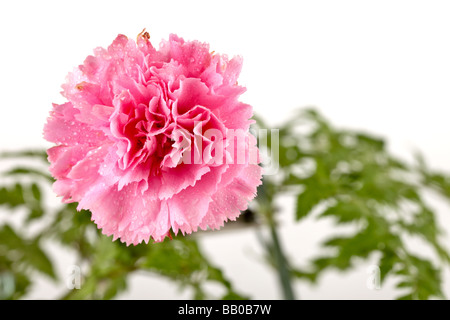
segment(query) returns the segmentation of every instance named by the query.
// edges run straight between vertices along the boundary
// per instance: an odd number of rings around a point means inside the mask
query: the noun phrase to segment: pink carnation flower
[[[148,243],[150,237],[159,242],[170,235],[170,228],[176,234],[180,231],[184,234],[207,228],[218,229],[229,219],[234,221],[255,195],[257,186],[262,182],[255,138],[248,132],[252,114],[252,107],[237,100],[246,89],[236,84],[243,60],[238,56],[230,60],[224,55],[210,53],[208,44],[184,40],[172,34],[168,41],[162,41],[157,51],[150,42],[148,33],[142,32],[135,41],[120,34],[107,49],[99,48],[68,76],[62,94],[68,99],[67,103],[54,106],[44,130],[44,138],[57,145],[48,150],[51,172],[55,179],[54,190],[66,202],[78,202],[78,210],[87,209],[92,212],[92,219],[103,233],[128,244]]]

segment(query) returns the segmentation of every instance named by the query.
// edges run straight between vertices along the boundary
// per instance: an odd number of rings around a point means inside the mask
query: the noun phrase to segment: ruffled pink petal
[[[262,168],[257,165],[249,165],[244,168],[239,176],[233,179],[231,183],[221,183],[218,189],[213,195],[206,214],[201,221],[200,226],[203,230],[208,227],[212,229],[218,229],[223,226],[225,221],[230,220],[234,221],[239,216],[241,212],[247,209],[249,203],[256,195],[257,188],[261,183]],[[225,182],[229,179],[224,179]]]
[[[113,186],[106,188],[99,183],[90,190],[79,204],[79,209],[89,209],[92,213],[92,219],[102,231],[105,235],[113,235],[114,240],[119,238],[128,245],[133,244],[137,244],[143,241],[148,243],[151,237],[156,241],[162,241],[168,234],[170,228],[169,219],[169,213],[167,205],[164,201],[156,200],[151,201],[147,200],[146,194],[142,195],[137,191],[137,184],[131,184],[118,191],[117,186]]]
[[[206,174],[194,185],[183,190],[169,199],[167,201],[170,213],[172,228],[176,234],[180,230],[184,233],[191,233],[192,231],[196,231],[203,218],[207,213],[209,205],[212,199],[211,197],[216,191],[223,174],[226,172],[228,165],[223,165],[218,167],[212,167],[210,172]]]
[[[172,59],[178,62],[186,68],[186,76],[191,77],[197,77],[209,64],[211,60],[211,56],[209,52],[209,46],[208,44],[195,41],[186,42],[181,38],[174,34],[171,34],[168,41],[162,41],[160,48],[160,50],[169,60]]]
[[[105,135],[102,131],[94,129],[86,123],[79,122],[76,118],[79,113],[76,109],[73,108],[71,104],[66,104],[59,108],[55,108],[55,110],[62,110],[62,112],[55,111],[52,117],[49,118],[44,128],[44,138],[49,141],[57,144],[74,145],[84,144],[89,146],[100,145],[105,142]]]

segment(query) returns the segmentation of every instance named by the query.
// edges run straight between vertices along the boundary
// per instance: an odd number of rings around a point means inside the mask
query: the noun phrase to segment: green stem
[[[277,226],[274,216],[275,209],[272,205],[274,195],[263,184],[259,189],[259,196],[261,200],[259,208],[259,212],[266,218],[266,222],[270,229],[271,240],[272,244],[267,244],[261,236],[262,242],[267,251],[269,256],[274,258],[275,266],[278,273],[279,282],[282,289],[284,300],[295,300],[294,292],[292,287],[291,280],[292,279],[287,260],[282,248],[282,246],[278,235]]]
[[[284,299],[287,300],[295,300],[293,289],[291,283],[291,275],[288,266],[287,261],[282,249],[277,230],[275,225],[272,221],[270,224],[270,229],[272,240],[273,247],[272,247],[277,268],[280,283],[283,291]]]

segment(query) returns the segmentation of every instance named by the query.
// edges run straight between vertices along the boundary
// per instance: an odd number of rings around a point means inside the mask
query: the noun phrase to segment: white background
[[[253,106],[255,111],[273,126],[288,118],[296,107],[315,105],[337,126],[365,130],[386,138],[393,154],[410,161],[413,150],[422,150],[433,167],[450,171],[449,121],[450,113],[450,1],[277,1],[78,1],[2,1],[0,5],[0,100],[1,104],[0,129],[0,151],[13,149],[49,147],[42,137],[42,130],[52,102],[61,103],[65,100],[58,94],[67,72],[79,64],[98,46],[108,46],[119,32],[133,38],[145,27],[155,46],[172,32],[188,40],[196,39],[210,43],[211,50],[232,55],[238,54],[244,56],[244,66],[239,82],[248,89],[241,99]],[[201,237],[201,243],[212,260],[225,269],[226,274],[241,291],[259,299],[280,297],[275,277],[261,261],[261,253],[253,230],[245,230],[232,233],[223,232]],[[353,272],[344,274],[328,273],[316,288],[301,284],[295,285],[300,297],[312,299],[390,299],[395,295],[390,284],[377,291],[372,291],[366,288],[367,268],[371,262],[366,262]],[[317,242],[332,231],[328,225],[310,221],[296,225],[292,223],[293,214],[288,211],[283,215],[282,236],[290,257],[300,264],[317,252]],[[165,299],[190,297],[188,292],[179,293],[177,286],[158,278],[138,275],[132,277],[129,289],[121,298]],[[43,278],[29,297],[49,299],[57,296],[61,289]],[[54,246],[50,246],[62,277],[72,259],[71,255]],[[444,228],[450,231],[449,207],[437,199],[433,200]],[[447,271],[445,289],[450,294],[450,279]]]

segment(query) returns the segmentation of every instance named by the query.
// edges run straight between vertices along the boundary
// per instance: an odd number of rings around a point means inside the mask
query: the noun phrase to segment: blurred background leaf
[[[348,271],[355,267],[355,262],[368,259],[377,253],[382,284],[388,276],[397,279],[399,291],[408,293],[399,296],[399,299],[417,299],[444,298],[442,290],[442,268],[448,267],[450,262],[448,248],[444,246],[445,234],[437,222],[435,214],[422,195],[425,190],[433,190],[450,200],[450,177],[444,173],[437,173],[428,169],[422,156],[417,154],[418,165],[414,166],[392,156],[387,150],[386,143],[381,139],[363,132],[336,129],[314,109],[305,109],[279,127],[279,146],[272,142],[266,146],[270,149],[278,148],[280,172],[277,176],[266,176],[257,200],[259,204],[258,212],[266,212],[266,221],[273,221],[277,211],[275,204],[277,197],[294,194],[296,201],[294,216],[297,222],[312,215],[317,220],[330,219],[338,232],[340,226],[353,226],[353,233],[344,236],[337,232],[321,243],[324,251],[300,268],[289,263],[290,277],[315,283],[328,270]],[[421,238],[434,252],[439,262],[418,256],[410,250],[405,236]],[[267,250],[268,259],[274,261],[273,252]],[[257,121],[258,127],[267,128],[265,124]]]

